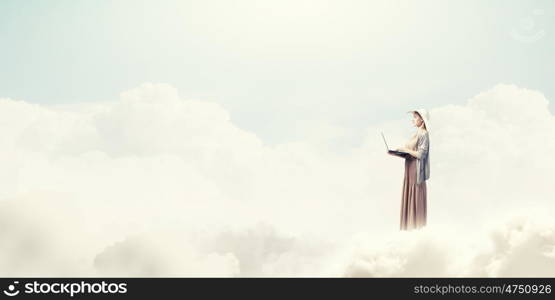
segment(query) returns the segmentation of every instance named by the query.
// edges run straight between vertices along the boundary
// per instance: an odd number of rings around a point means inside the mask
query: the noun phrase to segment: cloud
[[[518,215],[506,219],[486,231],[476,232],[472,238],[461,238],[458,231],[433,228],[428,228],[415,232],[400,232],[383,244],[370,243],[369,239],[359,240],[354,244],[353,254],[346,267],[343,275],[349,277],[513,277],[553,277],[555,273],[555,223],[546,218],[541,222],[524,215]]]
[[[211,252],[199,252],[196,245],[187,240],[188,236],[183,234],[171,235],[166,232],[158,232],[150,235],[144,234],[127,238],[108,247],[96,256],[94,260],[94,267],[97,272],[105,276],[124,276],[147,277],[169,276],[180,277],[206,277],[210,276],[225,277],[235,276],[239,274],[239,262],[233,253],[218,254]]]
[[[386,132],[391,148],[402,144],[412,130],[404,119],[369,125],[360,144],[343,147],[336,145],[350,132],[322,122],[307,122],[299,129],[312,137],[269,147],[261,138],[232,124],[228,112],[215,103],[181,98],[177,90],[168,84],[147,83],[120,94],[119,101],[51,106],[33,105],[23,101],[0,99],[0,199],[3,229],[0,233],[2,276],[81,274],[99,276],[114,274],[125,276],[265,276],[442,276],[465,274],[488,276],[548,274],[553,261],[552,226],[529,221],[536,211],[553,212],[550,174],[555,168],[555,119],[548,109],[548,100],[539,92],[501,83],[468,100],[466,104],[430,108],[432,122],[428,211],[428,228],[420,232],[398,233],[403,161],[386,155],[379,131]],[[517,211],[526,221],[505,221]],[[482,247],[491,243],[492,249]]]
[[[81,209],[65,199],[62,193],[37,191],[15,198],[0,201],[0,275],[5,276],[72,276],[76,274],[91,275],[88,259],[95,254],[97,250],[96,246],[101,240],[102,234],[97,234],[85,227],[80,218]]]
[[[533,219],[522,216],[518,216],[494,229],[490,232],[490,237],[493,243],[493,249],[477,255],[472,262],[472,267],[468,269],[468,273],[472,273],[486,276],[507,277],[553,277],[555,273],[555,228],[554,224],[551,220],[539,222]]]

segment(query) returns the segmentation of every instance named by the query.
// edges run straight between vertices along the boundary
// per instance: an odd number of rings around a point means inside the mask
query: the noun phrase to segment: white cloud
[[[472,238],[462,237],[459,231],[434,228],[428,228],[413,232],[399,232],[382,244],[372,243],[368,237],[357,240],[352,251],[353,255],[346,266],[343,276],[354,277],[515,277],[553,277],[555,273],[555,224],[550,219],[539,221],[526,216],[516,216],[499,223],[486,231],[477,231]]]
[[[552,225],[539,225],[525,221],[504,224],[501,220],[516,211],[528,220],[534,210],[553,212],[550,178],[555,167],[555,119],[548,109],[548,102],[541,93],[509,85],[498,85],[469,100],[466,105],[431,108],[431,177],[429,181],[429,224],[425,231],[409,233],[397,232],[404,162],[386,154],[379,131],[385,131],[392,147],[400,145],[409,133],[406,118],[369,126],[360,146],[343,147],[341,152],[333,151],[349,131],[323,123],[308,123],[301,130],[310,134],[310,139],[268,147],[258,136],[234,126],[227,111],[215,103],[182,99],[175,88],[165,84],[146,84],[121,94],[120,101],[59,106],[42,106],[0,98],[0,201],[6,230],[0,232],[3,276],[50,274],[157,276],[388,276],[440,276],[468,273],[488,276],[548,274],[553,261]],[[491,238],[482,232],[490,223],[501,222],[493,227]],[[495,248],[472,247],[468,244],[492,243]],[[466,239],[452,239],[455,234]]]
[[[150,235],[145,234],[127,238],[108,247],[96,256],[94,260],[94,266],[96,271],[104,276],[139,276],[146,277],[167,276],[180,277],[206,277],[210,276],[225,277],[235,276],[239,274],[239,262],[233,253],[218,254],[213,252],[199,252],[195,245],[188,240],[188,236],[184,234],[169,234],[165,232],[157,232]]]

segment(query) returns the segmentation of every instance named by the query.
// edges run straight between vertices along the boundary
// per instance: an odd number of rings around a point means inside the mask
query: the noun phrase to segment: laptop
[[[386,148],[386,149],[388,152],[389,153],[400,156],[406,156],[410,154],[406,152],[397,151],[393,150],[390,150],[388,146],[384,135],[382,131],[381,133],[382,137],[384,141]]]

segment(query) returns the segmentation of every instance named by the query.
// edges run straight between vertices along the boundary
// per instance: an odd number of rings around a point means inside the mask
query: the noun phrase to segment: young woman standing
[[[400,230],[406,230],[417,229],[426,225],[427,217],[427,191],[426,180],[430,177],[429,156],[429,150],[430,144],[428,131],[429,129],[429,113],[424,109],[419,109],[412,111],[408,111],[413,114],[413,125],[418,129],[404,147],[395,150],[408,153],[405,157],[405,170],[402,191],[400,218]]]

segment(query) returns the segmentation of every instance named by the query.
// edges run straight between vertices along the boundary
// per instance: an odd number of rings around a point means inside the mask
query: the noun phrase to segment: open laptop
[[[388,146],[384,135],[382,131],[381,133],[382,137],[384,141],[386,148],[386,149],[388,152],[389,153],[400,156],[406,156],[410,154],[406,152],[397,151],[393,150],[390,150]]]

